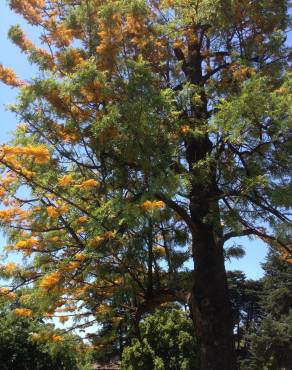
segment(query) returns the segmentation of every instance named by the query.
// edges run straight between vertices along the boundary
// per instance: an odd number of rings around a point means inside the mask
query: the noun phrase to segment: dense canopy
[[[63,322],[73,317],[77,326],[110,320],[115,327],[131,322],[134,328],[144,313],[171,300],[190,304],[200,348],[201,369],[230,369],[234,366],[231,311],[228,300],[223,247],[226,241],[236,236],[253,235],[275,246],[287,260],[292,257],[288,231],[289,181],[289,120],[291,116],[291,79],[287,69],[286,30],[288,26],[287,0],[240,1],[206,0],[130,0],[9,0],[10,7],[41,30],[40,43],[36,46],[17,25],[10,28],[9,37],[39,70],[39,75],[25,82],[6,66],[0,65],[0,79],[6,84],[19,89],[18,101],[10,107],[20,121],[13,140],[0,148],[1,176],[0,195],[5,207],[0,210],[0,220],[10,239],[7,251],[21,251],[27,263],[22,266],[9,263],[2,267],[2,275],[13,280],[5,294],[19,294],[25,316],[58,317]],[[213,357],[216,352],[222,353],[222,359]],[[23,287],[33,288],[18,292]]]

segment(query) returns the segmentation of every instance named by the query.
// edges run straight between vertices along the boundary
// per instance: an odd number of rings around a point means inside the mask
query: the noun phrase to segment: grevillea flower
[[[23,308],[16,308],[14,311],[17,316],[32,317],[33,315],[33,311],[31,309]]]

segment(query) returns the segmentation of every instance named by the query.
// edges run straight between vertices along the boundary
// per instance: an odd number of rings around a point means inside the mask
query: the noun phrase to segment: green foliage
[[[164,310],[156,310],[154,314],[146,317],[140,324],[141,340],[135,339],[132,341],[131,346],[125,348],[123,352],[121,370],[172,370],[176,369],[183,370],[194,370],[199,368],[196,365],[196,353],[197,353],[195,340],[193,334],[193,322],[187,317],[186,312],[179,309],[168,309]]]
[[[155,352],[154,352],[146,339],[141,342],[137,339],[132,340],[132,345],[124,350],[122,359],[121,370],[136,370],[138,369],[145,370],[149,369],[154,370],[164,370],[163,362],[160,358],[155,356]],[[163,366],[161,367],[156,366],[157,362]]]
[[[77,351],[78,347],[82,348],[79,338],[65,334],[56,330],[52,326],[30,318],[18,317],[11,313],[9,315],[4,308],[0,315],[0,370],[50,370],[54,369],[59,370],[86,370],[86,354],[82,354]],[[59,340],[55,341],[50,339],[54,337]],[[62,340],[58,339],[62,336]]]
[[[288,369],[291,364],[292,358],[291,354],[292,350],[292,343],[291,339],[292,335],[292,316],[290,312],[288,315],[277,320],[270,315],[267,315],[263,320],[258,328],[253,329],[249,335],[246,335],[250,345],[250,357],[249,357],[241,362],[241,369],[246,370],[258,370],[256,369],[276,370],[282,368],[286,368]]]
[[[283,259],[278,252],[271,251],[264,266],[266,274],[262,281],[263,285],[263,291],[261,295],[260,308],[262,320],[253,322],[245,337],[248,350],[246,358],[241,361],[241,369],[248,370],[264,369],[269,370],[274,370],[282,368],[289,368],[292,362],[292,288],[291,281],[292,265]]]
[[[132,1],[116,0],[57,1],[9,0],[10,7],[30,23],[41,27],[40,47],[29,40],[19,26],[12,27],[9,36],[39,69],[38,76],[27,83],[19,80],[13,71],[0,65],[0,80],[20,90],[18,102],[10,108],[25,125],[17,129],[13,142],[0,148],[0,198],[6,208],[1,211],[1,224],[9,236],[9,250],[23,253],[25,265],[13,270],[3,265],[4,277],[10,279],[10,291],[32,286],[30,299],[22,300],[35,315],[70,313],[74,325],[103,324],[100,341],[109,342],[114,331],[123,325],[127,340],[144,316],[141,324],[142,340],[124,352],[129,362],[133,353],[145,367],[190,369],[189,355],[196,356],[190,328],[181,331],[170,311],[148,318],[146,313],[170,300],[184,302],[192,295],[192,317],[204,351],[208,350],[211,337],[218,356],[209,356],[214,363],[222,358],[226,368],[232,366],[232,324],[224,269],[223,246],[228,239],[243,235],[253,235],[275,245],[289,248],[287,209],[291,200],[286,194],[291,188],[288,177],[291,147],[288,137],[291,120],[291,75],[287,73],[289,51],[284,44],[288,26],[288,0],[210,0]],[[258,305],[258,286],[239,275],[232,278],[241,286],[232,291],[239,330],[249,323],[253,305]],[[243,255],[239,247],[226,251],[226,257]],[[190,259],[196,273],[184,271]],[[270,301],[282,299],[275,294]],[[211,360],[201,353],[200,359]],[[22,189],[28,189],[22,200]],[[283,316],[275,316],[280,322]]]

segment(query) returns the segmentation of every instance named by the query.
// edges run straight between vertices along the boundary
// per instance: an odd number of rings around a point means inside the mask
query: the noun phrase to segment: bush
[[[142,340],[134,339],[129,347],[126,347],[123,352],[122,359],[121,370],[178,370],[195,370],[199,368],[196,365],[196,343],[193,334],[193,325],[191,320],[183,310],[176,309],[170,310],[158,310],[152,315],[145,318],[140,324],[140,328]]]

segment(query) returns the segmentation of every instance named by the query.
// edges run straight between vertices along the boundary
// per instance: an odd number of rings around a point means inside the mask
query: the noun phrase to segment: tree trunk
[[[232,370],[236,369],[232,317],[231,308],[228,295],[227,280],[224,263],[222,236],[222,228],[220,224],[219,193],[216,180],[216,162],[208,162],[213,149],[213,145],[208,135],[201,135],[188,137],[185,142],[186,152],[186,159],[188,163],[192,186],[189,194],[191,219],[195,229],[192,233],[193,241],[192,249],[194,262],[194,281],[191,300],[192,312],[197,339],[199,344],[200,370]],[[182,63],[182,68],[188,81],[200,88],[201,104],[192,104],[191,109],[187,114],[191,127],[198,128],[208,120],[208,100],[204,91],[203,74],[202,68],[203,58],[201,54],[201,45],[199,34],[196,41],[188,45],[188,60],[179,49],[174,49],[175,54]],[[200,161],[205,161],[205,170],[199,165]]]
[[[194,282],[192,294],[192,313],[194,320],[196,334],[199,344],[199,357],[201,370],[232,370],[236,369],[233,333],[233,327],[231,311],[228,295],[227,285],[222,248],[216,244],[211,228],[207,225],[201,225],[197,236],[194,241],[194,257],[195,263],[194,278]]]
[[[199,344],[200,370],[236,370],[232,314],[229,300],[226,274],[224,262],[222,235],[222,227],[220,223],[220,211],[218,201],[219,192],[216,181],[216,171],[211,164],[206,179],[202,179],[202,173],[196,171],[196,162],[206,158],[212,149],[212,144],[209,138],[206,136],[200,139],[192,139],[187,148],[187,157],[191,172],[194,180],[190,194],[190,210],[192,221],[195,227],[193,234],[194,281],[192,293],[192,312],[196,334]]]

